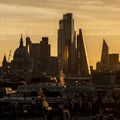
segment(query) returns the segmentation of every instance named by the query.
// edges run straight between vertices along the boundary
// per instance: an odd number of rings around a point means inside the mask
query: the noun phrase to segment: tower
[[[101,61],[99,62],[97,62],[96,66],[96,70],[99,71],[106,72],[110,70],[109,61],[109,48],[105,40],[106,39],[103,39],[102,50],[101,57]]]
[[[109,59],[109,49],[107,44],[105,40],[103,39],[102,51],[101,58],[101,62],[103,63],[107,63]]]
[[[6,56],[5,54],[2,62],[2,68],[4,72],[7,72],[8,68],[8,63],[6,57]]]
[[[74,25],[74,21],[72,13],[68,13],[63,15],[63,20],[62,18],[59,22],[58,38],[58,57],[59,71],[61,71],[61,70],[66,74],[71,73],[71,70],[75,69],[74,68],[74,63],[72,63],[76,60],[74,60],[75,58],[75,36]]]
[[[48,37],[42,37],[42,41],[40,41],[40,55],[42,58],[45,57],[49,57],[50,55],[50,45],[48,43]]]
[[[23,42],[22,33],[21,35],[20,42],[20,46],[18,47],[23,47]]]
[[[26,37],[26,48],[29,55],[30,57],[31,49],[31,41],[30,37]]]
[[[48,61],[48,57],[50,57],[50,49],[51,47],[49,43],[48,44],[48,40],[49,42],[48,37],[42,37],[42,41],[40,41],[40,66],[41,70],[39,71],[44,71],[45,73],[48,67],[47,65]]]
[[[77,67],[78,71],[77,69],[79,75],[84,76],[88,76],[89,74],[88,64],[86,52],[85,46],[82,34],[82,30],[80,28],[79,30],[79,34],[77,36]]]

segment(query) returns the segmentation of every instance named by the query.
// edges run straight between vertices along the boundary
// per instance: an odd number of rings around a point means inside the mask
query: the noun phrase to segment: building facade
[[[116,53],[109,54],[109,48],[105,40],[103,40],[102,51],[101,57],[101,61],[99,62],[97,62],[96,67],[96,71],[101,72],[113,72],[120,71],[120,68],[119,55],[120,54]]]
[[[88,62],[86,52],[85,45],[82,34],[82,30],[80,28],[79,30],[79,34],[77,36],[77,69],[78,75],[83,76],[88,76],[89,74]]]
[[[74,21],[72,13],[68,13],[63,15],[63,20],[62,18],[59,22],[58,38],[58,56],[59,62],[58,60],[59,66],[59,71],[62,71],[67,74],[72,73],[70,72],[74,71],[75,67],[74,65],[75,65],[75,39],[76,38],[75,35],[76,32],[74,30]]]
[[[51,46],[50,46],[48,37],[42,37],[42,41],[41,39],[40,43],[32,43],[29,37],[27,37],[26,40],[26,47],[29,52],[30,56],[33,60],[33,72],[34,74],[45,73],[52,75],[53,74],[57,74],[58,72],[58,61],[57,57],[52,57],[51,54]]]
[[[85,45],[82,34],[81,30],[80,28],[79,33],[76,37],[76,31],[74,29],[74,21],[72,13],[68,13],[63,15],[63,20],[62,18],[59,22],[58,39],[58,57],[59,71],[63,71],[64,74],[71,74],[83,76],[88,76],[89,74],[88,64],[86,52]]]
[[[19,47],[15,50],[14,54],[13,59],[11,62],[11,69],[10,67],[11,73],[16,74],[32,73],[33,66],[31,57],[29,55],[27,51],[26,46],[23,45],[23,39],[21,34],[20,43]]]

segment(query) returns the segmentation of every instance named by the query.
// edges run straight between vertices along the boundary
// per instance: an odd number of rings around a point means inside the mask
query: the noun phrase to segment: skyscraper
[[[79,34],[77,36],[77,67],[78,75],[85,76],[89,75],[88,63],[87,58],[85,46],[82,34],[82,30],[80,28],[79,30]]]
[[[59,61],[58,62],[59,66],[59,70],[61,70],[65,73],[67,74],[72,72],[72,69],[74,72],[73,68],[74,70],[75,54],[75,36],[74,25],[74,21],[72,13],[68,13],[63,15],[63,19],[59,21],[58,39],[58,57]]]
[[[109,54],[109,48],[105,40],[103,38],[102,50],[101,57],[101,61],[99,62],[97,62],[96,67],[96,71],[102,72],[106,72],[119,71],[120,69],[119,65],[120,67],[119,60],[119,55],[120,54],[116,53]]]
[[[105,40],[103,38],[102,50],[101,57],[101,61],[96,63],[96,69],[97,71],[101,71],[104,72],[109,71],[109,62],[108,64],[109,60],[109,48]]]
[[[109,49],[107,44],[105,40],[103,39],[102,51],[101,58],[101,62],[103,63],[107,63],[109,59]]]

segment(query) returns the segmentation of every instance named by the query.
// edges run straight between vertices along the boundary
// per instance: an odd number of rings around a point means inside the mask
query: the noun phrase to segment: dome
[[[20,47],[16,49],[14,53],[14,59],[17,58],[25,58],[29,56],[26,48],[24,47]]]
[[[23,46],[23,44],[22,33],[21,35],[19,48],[16,49],[14,53],[14,59],[17,58],[25,58],[29,56],[27,51],[26,47]]]

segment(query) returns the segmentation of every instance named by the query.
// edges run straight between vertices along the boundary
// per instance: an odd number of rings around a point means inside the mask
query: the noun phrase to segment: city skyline
[[[120,18],[119,16],[120,10],[119,6],[120,4],[119,0],[112,1],[104,0],[106,1],[98,0],[92,0],[94,1],[86,0],[87,1],[82,0],[78,0],[74,1],[72,0],[64,2],[63,0],[62,1],[52,0],[46,0],[46,3],[41,0],[34,0],[36,1],[28,0],[24,1],[22,0],[18,0],[14,1],[6,0],[7,1],[0,0],[0,12],[1,16],[0,23],[1,28],[0,33],[0,65],[3,59],[5,53],[8,59],[9,50],[13,51],[11,52],[12,56],[14,54],[14,50],[18,47],[19,39],[20,34],[23,33],[24,41],[24,45],[25,43],[25,38],[26,34],[31,38],[33,42],[38,42],[42,39],[41,38],[45,36],[49,37],[50,42],[52,50],[51,54],[56,56],[57,54],[57,30],[59,25],[58,22],[60,18],[61,20],[62,15],[66,13],[73,13],[74,18],[75,22],[75,29],[78,33],[79,28],[81,28],[83,32],[83,37],[86,43],[87,52],[88,56],[89,64],[94,66],[95,67],[96,62],[100,60],[103,39],[104,37],[110,47],[111,54],[112,53],[119,53],[120,49],[119,50],[120,28],[120,21],[119,23]]]

